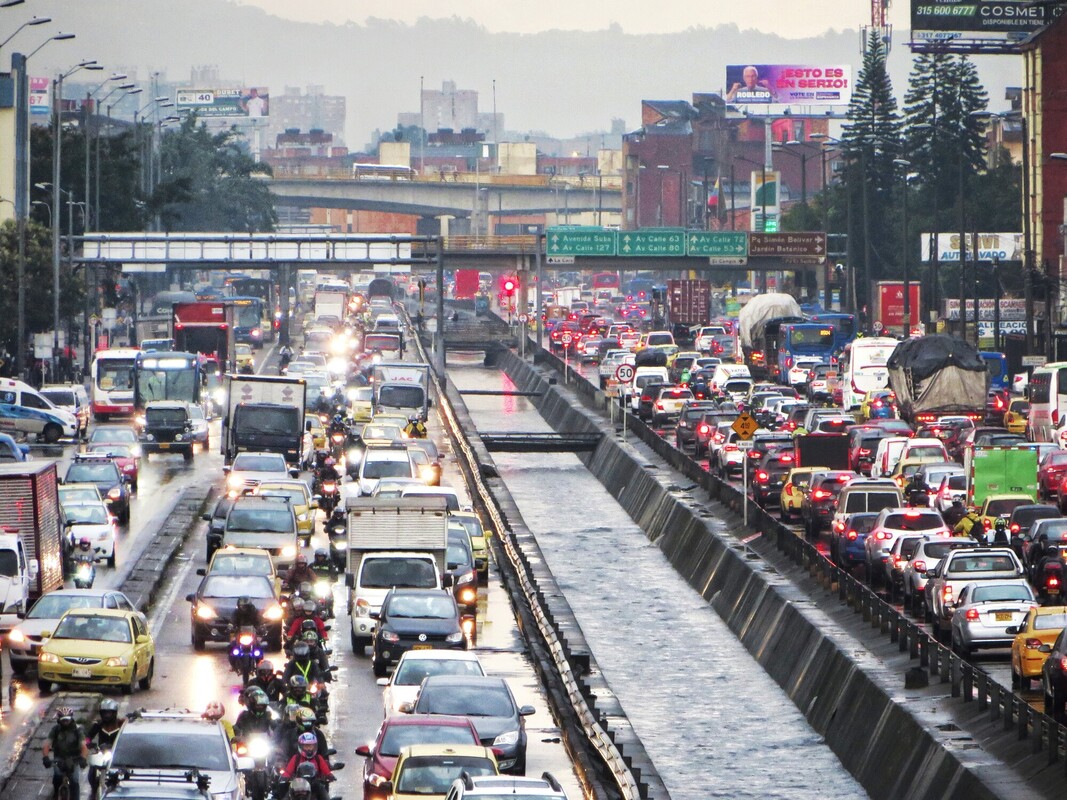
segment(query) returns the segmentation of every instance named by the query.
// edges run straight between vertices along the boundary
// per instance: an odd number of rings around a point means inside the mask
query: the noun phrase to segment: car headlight
[[[59,663],[60,660],[58,656],[52,653],[45,652],[41,652],[39,656],[39,661],[42,663]]]
[[[280,605],[276,604],[269,608],[263,613],[263,617],[266,621],[273,622],[281,620],[283,617],[283,610]]]
[[[123,656],[121,657],[112,657],[107,659],[104,666],[111,667],[125,667],[129,665],[128,657]]]
[[[213,400],[216,404],[221,405],[225,403],[226,397],[226,391],[220,388],[215,390],[212,395]]]
[[[458,577],[457,585],[462,585],[473,582],[475,577],[473,573],[467,573]]]
[[[464,636],[462,631],[457,631],[457,632],[450,634],[445,637],[445,641],[449,643],[458,643],[463,641],[463,636]]]
[[[399,641],[400,637],[397,633],[391,631],[385,630],[381,630],[381,637],[384,641],[389,642],[395,642]]]
[[[309,516],[307,512],[303,512],[297,515],[298,522],[299,521],[303,522],[307,521],[307,520]]]
[[[290,545],[282,548],[281,551],[281,556],[284,558],[295,558],[297,550],[295,546]]]
[[[203,620],[209,620],[214,619],[218,616],[212,607],[202,604],[197,606],[196,613],[197,618]]]
[[[227,479],[227,484],[230,489],[238,489],[242,486],[244,482],[240,475],[231,472]]]
[[[175,437],[175,441],[182,441],[184,437],[183,438],[183,434],[176,434]]]
[[[10,643],[23,643],[27,640],[25,636],[19,628],[15,628],[10,631],[8,638]]]
[[[132,445],[129,450],[130,456],[134,458],[138,458],[142,455],[142,451],[139,445]]]
[[[519,739],[519,731],[517,730],[503,732],[495,738],[492,746],[499,747],[511,746],[517,744]]]
[[[121,498],[122,493],[120,487],[116,486],[108,491],[108,496],[110,499],[117,500]]]
[[[145,438],[149,441],[154,441],[155,439],[154,435],[150,433],[146,434]]]

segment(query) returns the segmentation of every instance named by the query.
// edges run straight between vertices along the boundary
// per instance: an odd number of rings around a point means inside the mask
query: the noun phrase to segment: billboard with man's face
[[[265,87],[248,87],[231,89],[178,89],[176,97],[176,107],[179,112],[183,109],[196,113],[199,118],[214,117],[235,117],[256,118],[269,116],[269,89]]]
[[[849,65],[750,65],[731,65],[726,67],[726,102],[737,105],[773,103],[815,105],[846,105],[851,101],[852,83],[852,71]]]

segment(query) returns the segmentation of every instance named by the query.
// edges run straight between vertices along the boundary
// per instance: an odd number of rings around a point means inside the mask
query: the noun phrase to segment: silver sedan
[[[971,582],[961,590],[951,621],[951,634],[953,648],[965,657],[978,647],[1009,647],[1014,639],[1013,627],[1020,624],[1037,601],[1029,584],[1023,579]]]

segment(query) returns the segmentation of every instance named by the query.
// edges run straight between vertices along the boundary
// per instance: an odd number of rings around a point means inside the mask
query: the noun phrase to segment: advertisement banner
[[[877,282],[877,297],[878,303],[875,321],[892,330],[901,329],[905,326],[904,305],[904,282],[890,281]],[[911,325],[921,320],[921,286],[916,282],[911,282],[909,286],[910,305],[909,309]]]
[[[769,217],[779,212],[779,206],[778,187],[780,183],[780,173],[772,170],[754,170],[751,174],[751,180],[750,207],[753,214],[766,212]]]
[[[1002,322],[1011,321],[1026,321],[1026,308],[1024,299],[1007,298],[1000,301],[1000,315]],[[960,320],[960,300],[952,298],[944,300],[943,311],[943,317],[948,320]],[[994,301],[988,298],[979,300],[979,321],[992,321],[994,317]],[[970,322],[974,320],[974,309],[973,300],[969,299],[966,302],[966,319]]]
[[[850,65],[728,65],[726,69],[726,102],[737,105],[747,104],[790,103],[813,105],[848,105],[851,99],[852,87],[852,69]]]
[[[965,33],[988,33],[992,34],[1009,33],[1029,34],[1042,28],[1062,13],[1062,7],[1032,2],[1031,0],[922,0],[912,0],[911,11],[911,27],[913,31],[949,31]]]
[[[51,82],[49,78],[29,77],[29,104],[30,114],[36,116],[50,114],[50,100]]]
[[[176,96],[176,107],[179,112],[184,109],[197,114],[200,118],[217,117],[233,117],[256,118],[269,116],[269,89],[263,86],[229,89],[178,89]]]
[[[1004,233],[977,233],[978,254],[976,259],[981,262],[991,262],[995,256],[1002,262],[1010,261],[1023,262],[1023,234],[1003,232]],[[960,259],[960,233],[938,233],[937,238],[937,260],[941,263],[958,263]],[[924,264],[932,261],[931,254],[932,234],[923,232],[920,236],[921,259]],[[969,234],[964,238],[968,261],[975,260],[974,237]]]

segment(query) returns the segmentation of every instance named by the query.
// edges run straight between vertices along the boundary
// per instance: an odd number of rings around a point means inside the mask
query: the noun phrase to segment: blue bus
[[[262,346],[264,340],[263,321],[263,304],[261,298],[248,296],[226,297],[226,302],[234,306],[234,338],[236,343],[246,343],[258,348]]]
[[[777,362],[778,368],[777,375],[780,382],[789,383],[789,371],[798,357],[818,358],[829,363],[835,351],[835,328],[831,324],[806,322],[804,323],[787,323],[780,326],[778,338]]]
[[[143,412],[146,402],[159,400],[182,401],[197,405],[200,401],[202,385],[201,360],[199,354],[179,352],[141,352],[136,355],[133,369],[134,405],[138,412]]]
[[[262,277],[252,277],[244,275],[233,275],[227,277],[227,284],[235,297],[243,298],[248,297],[253,297],[261,300],[260,311],[262,320],[261,325],[261,341],[274,341],[276,328],[280,327],[280,315],[274,282],[270,278]]]
[[[810,321],[834,326],[834,353],[841,353],[845,347],[855,339],[857,334],[856,320],[853,314],[833,312],[822,312],[811,315]]]
[[[1010,381],[1011,377],[1008,372],[1007,359],[1005,353],[983,351],[978,354],[986,363],[987,370],[990,376],[990,389],[1002,390],[1006,390],[1010,388]]]

